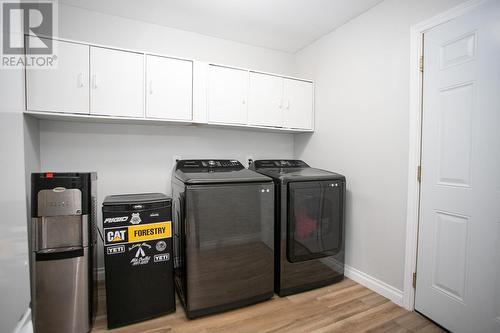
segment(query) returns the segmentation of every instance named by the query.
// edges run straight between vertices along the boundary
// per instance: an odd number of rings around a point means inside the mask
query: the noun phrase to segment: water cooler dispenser
[[[36,333],[52,332],[65,332],[85,333],[90,331],[95,314],[97,304],[96,273],[96,232],[95,228],[96,212],[96,173],[37,173],[32,175],[32,221],[30,230],[32,258],[32,304],[34,327]]]

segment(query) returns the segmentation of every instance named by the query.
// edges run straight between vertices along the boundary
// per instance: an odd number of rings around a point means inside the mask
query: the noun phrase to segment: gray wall
[[[224,129],[200,128],[189,126],[161,126],[82,123],[51,121],[40,121],[40,146],[41,166],[43,171],[98,171],[98,196],[99,208],[105,196],[112,194],[151,192],[171,193],[170,183],[174,156],[181,156],[185,158],[223,158],[238,159],[244,163],[247,156],[266,158],[281,157],[290,159],[293,155],[293,140],[290,134],[283,134]],[[100,226],[102,219],[100,210],[97,217]],[[99,266],[102,267],[102,252],[99,256]]]
[[[337,171],[346,175],[348,187],[346,242],[346,263],[351,266],[398,289],[403,289],[407,187],[408,176],[409,66],[410,27],[463,1],[459,0],[386,0],[378,5],[297,53],[297,74],[311,77],[316,80],[316,133],[295,136],[295,155],[317,166]]]

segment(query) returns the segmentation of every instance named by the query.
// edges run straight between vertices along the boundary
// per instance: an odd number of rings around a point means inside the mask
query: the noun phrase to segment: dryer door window
[[[338,254],[342,247],[343,237],[343,202],[344,192],[343,183],[338,181],[312,181],[310,182],[293,182],[288,185],[288,207],[287,254],[289,262],[296,262]]]

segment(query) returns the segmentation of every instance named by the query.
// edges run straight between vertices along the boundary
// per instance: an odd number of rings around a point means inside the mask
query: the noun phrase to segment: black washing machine
[[[305,162],[298,160],[255,160],[249,168],[274,179],[275,186],[275,291],[280,297],[328,285],[342,280],[344,275],[344,221],[345,177],[339,174],[319,169],[309,167]]]
[[[235,308],[265,300],[273,296],[274,266],[273,237],[274,227],[274,185],[271,178],[244,168],[242,164],[235,160],[179,160],[175,166],[172,178],[174,236],[174,260],[176,289],[188,317],[192,318]]]

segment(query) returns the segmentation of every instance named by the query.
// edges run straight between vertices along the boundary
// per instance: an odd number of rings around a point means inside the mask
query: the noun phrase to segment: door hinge
[[[416,284],[417,274],[415,271],[413,274],[412,281],[412,285],[415,290],[416,288]]]
[[[419,64],[419,68],[420,72],[423,72],[424,70],[424,59],[423,54],[421,57],[420,55]]]
[[[420,164],[417,168],[417,180],[420,184],[421,183],[422,173],[422,168]]]

